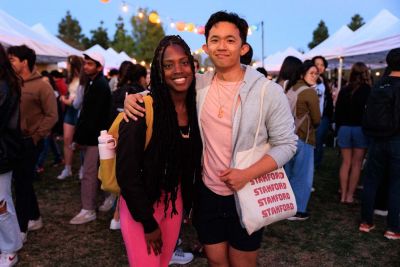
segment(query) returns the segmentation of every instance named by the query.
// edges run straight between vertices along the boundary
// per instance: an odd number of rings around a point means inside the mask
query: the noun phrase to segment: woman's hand
[[[143,96],[140,94],[133,94],[129,95],[126,95],[124,102],[124,120],[129,123],[129,118],[130,118],[136,121],[138,116],[139,117],[143,117],[145,112],[145,109],[137,103],[143,103]]]
[[[152,248],[154,253],[157,257],[157,255],[161,254],[162,249],[162,245],[161,232],[159,227],[157,227],[157,229],[150,233],[145,234],[145,238],[147,247],[147,251],[150,256],[151,252],[151,250]]]
[[[74,98],[68,98],[63,95],[61,97],[60,95],[60,100],[63,104],[71,106],[69,105],[72,105],[73,99]]]

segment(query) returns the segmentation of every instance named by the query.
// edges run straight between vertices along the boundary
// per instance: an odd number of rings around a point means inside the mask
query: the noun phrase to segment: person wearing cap
[[[83,71],[87,77],[88,81],[84,90],[84,95],[81,112],[76,125],[76,130],[74,136],[74,140],[81,148],[84,153],[83,176],[81,183],[81,195],[82,209],[70,222],[70,224],[83,224],[92,221],[96,219],[96,198],[99,185],[97,174],[99,157],[98,146],[98,137],[101,130],[108,129],[111,123],[110,117],[111,107],[111,94],[109,85],[103,74],[103,69],[105,62],[102,55],[94,52],[89,52],[84,54],[84,60]]]

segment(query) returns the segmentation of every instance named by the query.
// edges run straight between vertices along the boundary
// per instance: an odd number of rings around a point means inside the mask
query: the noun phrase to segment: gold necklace
[[[180,133],[182,137],[182,138],[187,139],[191,138],[190,137],[190,129],[191,131],[190,126],[189,124],[188,133],[186,134],[185,135],[179,127],[179,129]]]
[[[219,80],[215,74],[216,89],[217,87],[218,103],[219,105],[217,117],[221,119],[224,115],[224,111],[223,109],[225,105],[228,101],[230,99],[228,99],[222,103],[220,95],[220,87],[222,87],[226,88],[224,85],[220,84]],[[241,77],[236,83],[233,88],[235,88],[232,90],[236,91],[242,83],[244,74],[242,74]]]

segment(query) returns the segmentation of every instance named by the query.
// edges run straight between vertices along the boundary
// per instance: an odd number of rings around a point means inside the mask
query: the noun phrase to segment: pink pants
[[[161,255],[155,256],[152,249],[150,256],[147,252],[147,247],[145,239],[144,230],[142,224],[134,220],[131,215],[124,199],[120,196],[120,217],[121,229],[128,256],[130,266],[139,267],[167,267],[174,251],[179,234],[182,218],[183,206],[181,192],[179,189],[175,205],[179,215],[175,215],[171,217],[172,205],[170,202],[166,218],[164,215],[164,193],[161,197],[161,202],[157,204],[157,201],[154,205],[154,212],[153,216],[158,223],[161,231],[163,245]]]

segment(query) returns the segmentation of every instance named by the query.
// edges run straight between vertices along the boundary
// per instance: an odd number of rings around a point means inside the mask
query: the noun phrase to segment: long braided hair
[[[171,201],[172,205],[172,211],[171,216],[177,213],[175,206],[175,202],[177,196],[179,181],[181,179],[183,188],[185,182],[193,183],[196,171],[199,167],[202,148],[198,124],[197,120],[194,61],[188,46],[180,36],[171,35],[163,38],[156,49],[151,67],[151,80],[150,84],[153,101],[154,117],[152,137],[146,150],[144,160],[144,174],[148,182],[157,185],[159,189],[156,196],[151,196],[159,200],[162,190],[166,192],[164,200],[165,207],[165,214]],[[170,94],[170,88],[165,82],[165,78],[163,68],[163,60],[166,48],[172,45],[177,45],[182,47],[189,60],[192,71],[193,80],[188,89],[186,100],[186,105],[190,134],[189,140],[190,142],[191,160],[184,166],[183,162],[188,162],[182,156],[182,138],[179,127],[175,107]]]

